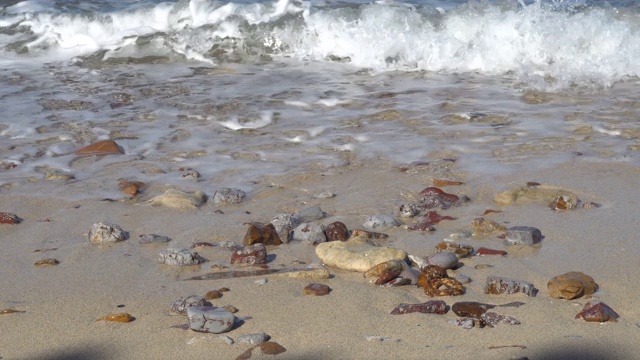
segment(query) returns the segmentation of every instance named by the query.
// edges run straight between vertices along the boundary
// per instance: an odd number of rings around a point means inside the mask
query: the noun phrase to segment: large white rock
[[[336,241],[319,244],[316,248],[316,254],[321,261],[327,266],[352,271],[365,272],[378,264],[392,260],[403,260],[407,257],[407,253],[402,250],[389,247],[385,247],[377,246],[363,236],[356,236],[345,242]]]

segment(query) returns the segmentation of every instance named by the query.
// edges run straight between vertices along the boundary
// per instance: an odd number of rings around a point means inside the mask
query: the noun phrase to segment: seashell
[[[118,322],[127,323],[132,321],[136,319],[133,316],[128,313],[115,313],[117,314],[113,314],[102,317],[96,320],[96,322],[99,321],[105,321]]]
[[[129,235],[117,225],[113,224],[99,223],[94,223],[90,229],[88,237],[90,242],[98,244],[102,243],[123,241],[127,239]]]

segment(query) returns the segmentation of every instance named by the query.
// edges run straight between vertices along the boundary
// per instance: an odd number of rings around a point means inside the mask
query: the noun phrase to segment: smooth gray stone
[[[187,308],[187,315],[190,328],[195,331],[213,333],[222,333],[231,330],[234,324],[235,316],[231,313],[221,308],[210,306],[195,306]]]
[[[388,229],[399,225],[399,223],[396,219],[391,216],[385,215],[375,215],[368,218],[363,225],[366,228],[370,230],[383,231]]]
[[[310,222],[306,223],[301,224],[293,230],[293,240],[299,240],[304,241],[310,244],[316,244],[323,243],[327,241],[326,236],[324,231],[324,227],[321,223],[315,222]]]
[[[182,297],[175,301],[171,304],[170,309],[173,314],[181,315],[185,315],[188,308],[194,306],[204,306],[208,303],[204,297],[197,295],[191,295],[186,297]]]
[[[313,206],[299,211],[292,216],[297,219],[300,223],[309,222],[315,221],[324,218],[325,214],[324,213],[319,206]]]
[[[213,202],[216,204],[223,203],[227,203],[234,204],[239,203],[243,200],[246,195],[246,193],[242,190],[234,188],[228,188],[224,187],[218,189],[215,193],[213,197]]]
[[[542,235],[540,230],[536,228],[527,226],[515,226],[507,229],[505,243],[512,245],[516,244],[519,245],[533,245],[540,242],[542,238]]]
[[[240,336],[237,338],[237,342],[240,343],[248,343],[252,345],[253,345],[265,342],[269,340],[270,336],[265,333],[255,333],[253,334],[248,334]]]
[[[458,257],[452,253],[447,251],[443,251],[435,254],[427,258],[427,263],[430,265],[435,265],[441,267],[445,269],[450,269],[454,267],[458,264]]]
[[[159,262],[167,265],[176,266],[181,266],[196,265],[205,261],[199,256],[197,252],[191,249],[183,248],[170,248],[163,251],[159,254]]]

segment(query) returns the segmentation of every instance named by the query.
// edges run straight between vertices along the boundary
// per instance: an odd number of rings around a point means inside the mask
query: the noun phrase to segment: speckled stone
[[[181,266],[196,265],[201,263],[205,261],[202,257],[199,256],[197,252],[191,249],[185,248],[170,248],[163,251],[159,254],[159,262],[167,265],[176,266]]]
[[[123,230],[120,226],[113,224],[100,223],[92,224],[88,237],[90,242],[99,244],[100,243],[104,243],[124,241],[128,238],[129,234]]]

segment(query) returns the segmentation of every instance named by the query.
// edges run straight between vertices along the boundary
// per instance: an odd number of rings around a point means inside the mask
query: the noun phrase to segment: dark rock
[[[616,322],[619,316],[615,311],[606,304],[598,300],[593,300],[585,304],[582,311],[575,316],[576,319],[581,318],[588,322],[600,322],[600,323],[609,321]]]
[[[349,237],[349,232],[347,227],[343,222],[336,221],[326,226],[324,231],[326,238],[328,242],[333,241],[346,241]]]
[[[392,310],[391,314],[394,315],[404,314],[417,312],[424,313],[430,313],[442,315],[448,312],[449,308],[444,301],[438,300],[432,300],[424,303],[414,304],[410,304],[402,303]]]
[[[457,315],[461,317],[479,318],[490,309],[494,308],[496,306],[494,305],[476,302],[458,302],[452,305],[452,311]]]
[[[10,225],[16,224],[18,224],[23,220],[16,215],[16,214],[5,212],[0,212],[0,224],[12,224]]]
[[[275,229],[274,225],[270,223],[265,225],[258,223],[245,223],[248,227],[248,229],[243,240],[243,243],[248,246],[253,245],[259,243],[267,245],[278,245],[283,244],[279,237]]]
[[[313,283],[308,285],[304,288],[304,294],[306,295],[310,295],[321,296],[329,294],[331,292],[331,288],[328,285],[320,284]]]

